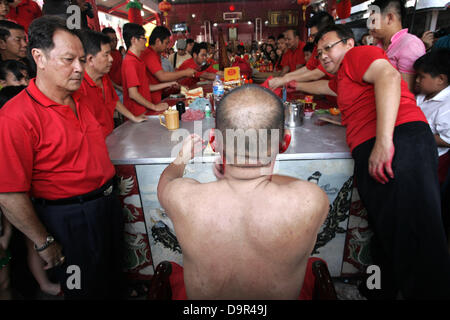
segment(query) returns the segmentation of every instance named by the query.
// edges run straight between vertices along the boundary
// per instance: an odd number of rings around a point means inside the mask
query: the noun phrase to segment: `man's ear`
[[[352,38],[351,38],[347,40],[347,45],[349,48],[350,49],[354,47],[355,45],[355,40]]]
[[[449,80],[445,74],[439,74],[437,77],[439,84],[440,85],[445,84],[443,83],[447,83],[448,86],[448,80]]]
[[[89,55],[86,55],[86,62],[89,66],[93,66],[94,64],[93,60],[95,57],[95,56],[91,54],[87,54]]]
[[[396,19],[396,15],[394,13],[390,12],[389,11],[386,15],[387,21],[388,24],[392,24]]]
[[[6,41],[2,39],[0,39],[0,50],[6,50]]]
[[[280,142],[279,147],[279,153],[284,153],[288,148],[290,144],[291,140],[291,133],[289,129],[285,129],[284,132],[283,141]]]
[[[45,65],[46,61],[47,63],[47,58],[45,54],[42,50],[37,48],[33,48],[31,51],[31,54],[36,64],[37,69],[44,69]]]

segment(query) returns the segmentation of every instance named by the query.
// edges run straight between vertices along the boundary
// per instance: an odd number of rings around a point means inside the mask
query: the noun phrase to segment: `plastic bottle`
[[[210,118],[211,116],[211,109],[209,104],[206,104],[205,113],[205,118]]]
[[[216,75],[216,77],[213,83],[213,87],[214,103],[214,109],[217,112],[218,105],[221,99],[224,94],[224,88],[223,83],[220,79],[219,75]]]

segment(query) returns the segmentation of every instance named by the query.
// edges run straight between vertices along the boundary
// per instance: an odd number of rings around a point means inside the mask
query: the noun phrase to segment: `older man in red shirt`
[[[119,100],[108,74],[112,64],[110,38],[104,34],[90,30],[85,30],[81,35],[81,39],[85,50],[86,58],[85,75],[81,87],[83,93],[89,102],[91,111],[101,126],[105,137],[113,131],[114,127],[113,112],[116,110],[133,122],[141,122],[147,120],[145,114],[134,116]]]
[[[33,20],[42,16],[42,12],[40,7],[35,1],[29,0],[14,0],[10,5],[10,11],[6,18],[15,21],[24,27],[26,32],[28,32],[28,28]]]
[[[161,62],[161,53],[165,51],[169,43],[170,32],[165,26],[156,26],[153,30],[150,36],[147,49],[142,53],[141,58],[146,67],[148,79],[151,85],[156,85],[161,83],[174,81],[186,77],[192,77],[196,71],[192,68],[188,68],[184,70],[172,72],[164,71]],[[152,99],[153,103],[159,103],[161,100],[162,90],[157,90],[152,92]]]
[[[305,60],[303,50],[305,43],[300,40],[298,31],[294,29],[288,29],[285,33],[286,42],[288,49],[284,55],[281,62],[282,70],[282,75],[283,75],[289,72],[292,72],[303,66],[305,64]]]
[[[184,70],[191,69],[198,70],[194,75],[194,77],[185,78],[179,81],[180,84],[185,86],[190,87],[194,85],[202,79],[207,80],[214,80],[215,76],[218,71],[211,66],[206,66],[207,54],[207,45],[204,41],[203,43],[195,43],[192,52],[193,57],[187,60],[181,64],[178,70]],[[202,67],[206,67],[206,69],[202,70]],[[218,74],[223,75],[223,73],[221,72]]]
[[[331,81],[299,82],[296,89],[315,94],[337,95],[338,105],[342,114],[342,122],[346,127],[347,141],[355,161],[355,176],[358,192],[367,211],[370,225],[374,235],[371,241],[372,262],[381,269],[381,288],[377,290],[362,290],[370,297],[393,299],[400,297],[407,299],[448,299],[450,295],[450,260],[441,215],[439,185],[437,175],[437,150],[434,137],[421,110],[417,107],[414,95],[408,89],[407,84],[391,63],[383,50],[374,46],[354,47],[354,35],[349,28],[340,25],[328,26],[319,32],[317,50],[320,61],[326,71],[336,75]]]
[[[114,167],[111,162],[100,125],[90,111],[86,98],[79,91],[84,71],[85,55],[81,41],[75,33],[67,28],[64,21],[50,15],[36,19],[30,26],[29,48],[37,69],[37,74],[28,87],[7,103],[0,111],[0,139],[3,155],[0,159],[0,206],[9,221],[35,243],[35,249],[46,264],[45,269],[51,269],[60,283],[66,299],[119,298],[122,291],[123,219],[118,200],[113,191]]]

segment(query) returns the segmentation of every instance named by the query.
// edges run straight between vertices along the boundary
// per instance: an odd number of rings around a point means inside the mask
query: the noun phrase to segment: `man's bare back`
[[[219,181],[203,184],[191,179],[183,178],[173,180],[166,190],[167,199],[160,199],[173,223],[177,237],[183,252],[185,286],[189,299],[297,299],[302,287],[307,261],[315,243],[318,231],[328,212],[328,199],[325,193],[315,184],[284,176],[253,176],[252,169],[226,166],[225,177]]]

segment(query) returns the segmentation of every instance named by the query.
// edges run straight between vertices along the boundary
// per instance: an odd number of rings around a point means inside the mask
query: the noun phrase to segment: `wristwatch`
[[[38,248],[35,243],[34,247],[37,252],[40,252],[44,250],[50,246],[55,240],[52,235],[48,235],[46,239],[46,241],[42,246]]]

